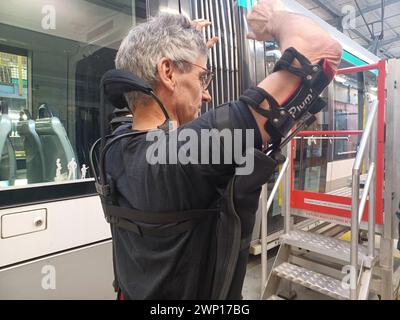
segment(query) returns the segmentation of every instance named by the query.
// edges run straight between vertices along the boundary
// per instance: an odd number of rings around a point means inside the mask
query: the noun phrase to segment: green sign
[[[367,65],[368,63],[361,59],[357,57],[345,50],[343,50],[342,53],[342,59],[350,63],[355,66],[360,66]],[[376,76],[378,73],[378,71],[376,70],[368,70],[371,72],[375,74]]]
[[[248,9],[251,9],[253,4],[257,1],[255,0],[238,0],[238,6],[241,7]]]

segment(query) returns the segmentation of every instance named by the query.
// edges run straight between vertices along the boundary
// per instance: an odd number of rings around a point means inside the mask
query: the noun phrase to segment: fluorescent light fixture
[[[172,9],[166,6],[160,6],[160,11],[162,12],[174,14],[179,14],[179,11],[178,11],[174,9]]]
[[[28,184],[28,180],[26,179],[16,179],[14,183],[14,186],[24,186]]]
[[[338,75],[334,77],[337,82],[344,83],[348,80],[347,79],[341,76],[338,76]]]
[[[273,56],[274,57],[279,58],[277,59],[281,58],[282,54],[279,50],[269,50],[267,51],[266,52],[266,56],[269,57]]]

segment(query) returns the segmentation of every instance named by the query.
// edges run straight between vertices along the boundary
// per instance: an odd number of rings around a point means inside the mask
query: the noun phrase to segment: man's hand
[[[251,11],[247,15],[247,21],[251,30],[248,34],[246,38],[261,41],[268,41],[274,39],[275,36],[274,31],[274,26],[273,17],[276,12],[285,9],[284,6],[280,0],[266,0],[257,2],[253,7]]]
[[[318,63],[321,58],[325,58],[333,69],[336,69],[341,59],[341,45],[335,40],[323,29],[315,22],[310,18],[285,11],[281,0],[261,0],[255,4],[247,16],[247,20],[252,32],[248,34],[248,38],[263,41],[275,39],[279,45],[281,52],[284,52],[287,48],[292,47],[296,48],[299,52],[309,59],[312,64]]]
[[[203,29],[204,28],[211,25],[211,22],[205,19],[196,19],[191,21],[191,25],[198,31],[202,31]],[[214,37],[210,39],[206,42],[207,48],[211,49],[217,42],[218,44],[219,39],[218,37]]]

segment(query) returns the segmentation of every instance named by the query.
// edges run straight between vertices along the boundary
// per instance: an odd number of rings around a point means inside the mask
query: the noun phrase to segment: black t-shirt
[[[170,134],[158,136],[157,143],[146,140],[146,134],[124,139],[114,145],[107,154],[107,171],[114,181],[117,192],[117,201],[120,206],[151,212],[162,212],[212,208],[216,206],[222,191],[235,173],[235,159],[228,159],[229,154],[224,154],[224,148],[209,150],[210,164],[183,164],[178,161],[168,161],[174,157],[169,155],[170,144],[175,143],[177,135],[185,129],[198,134],[199,148],[197,156],[200,162],[202,153],[201,146],[207,143],[201,136],[202,132],[216,128],[215,109],[179,128]],[[205,224],[192,232],[166,237],[156,237],[140,236],[123,228],[112,227],[115,254],[116,273],[124,296],[131,299],[192,299],[204,297],[205,280],[200,273],[206,267],[210,249],[209,244],[214,230]],[[241,140],[234,139],[234,144],[241,144],[247,148],[261,148],[261,137],[255,120],[247,106],[241,102],[236,102],[229,105],[230,118],[228,130],[241,129]],[[246,129],[254,131],[254,139],[249,147],[244,135]],[[220,152],[221,160],[229,164],[212,164],[213,153]],[[167,163],[155,163],[154,159],[161,156],[163,152],[167,153]],[[184,145],[184,141],[176,142],[178,149]],[[128,132],[129,128],[119,129],[119,133]],[[161,148],[164,142],[165,148]]]

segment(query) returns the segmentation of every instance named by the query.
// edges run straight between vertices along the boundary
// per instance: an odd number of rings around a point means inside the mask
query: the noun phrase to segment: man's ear
[[[161,58],[157,65],[157,69],[159,78],[159,82],[163,84],[166,89],[173,91],[175,86],[174,74],[176,69],[174,67],[171,61],[164,57],[162,58]]]

